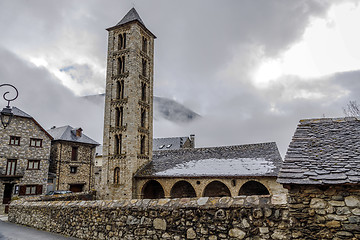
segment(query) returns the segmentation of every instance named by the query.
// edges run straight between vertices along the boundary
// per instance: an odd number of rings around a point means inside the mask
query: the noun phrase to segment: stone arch
[[[219,181],[214,181],[210,183],[205,187],[203,194],[204,197],[230,197],[231,195],[229,188],[223,183]]]
[[[251,180],[253,181],[249,181],[242,185],[242,186],[239,191],[239,195],[270,195],[269,191],[268,190],[262,183],[255,181]]]
[[[187,198],[196,197],[196,193],[194,188],[193,187],[189,182],[182,180],[177,182],[176,182],[171,189],[170,194],[171,198]]]
[[[163,188],[159,182],[155,180],[149,180],[144,186],[142,190],[142,194],[144,199],[155,199],[164,198],[165,196]]]

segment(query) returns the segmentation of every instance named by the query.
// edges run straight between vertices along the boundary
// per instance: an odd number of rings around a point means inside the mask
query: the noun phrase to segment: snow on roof
[[[222,159],[210,158],[212,159],[194,160],[189,162],[177,164],[172,168],[170,168],[164,171],[155,173],[154,176],[198,176],[225,176],[223,175],[232,176],[244,176],[257,174],[260,175],[271,173],[276,167],[273,163],[269,162],[263,158],[248,158],[226,159]]]
[[[187,148],[175,150],[161,151],[153,151],[153,157],[151,161],[136,173],[135,177],[173,177],[220,176],[224,177],[229,176],[276,176],[280,168],[282,160],[275,142],[263,143],[221,147],[199,148]]]

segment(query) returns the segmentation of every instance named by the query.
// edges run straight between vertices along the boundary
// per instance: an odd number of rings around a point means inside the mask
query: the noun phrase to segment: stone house
[[[47,131],[54,138],[51,144],[50,165],[49,172],[56,175],[56,179],[54,185],[54,190],[69,190],[75,192],[79,192],[92,190],[94,187],[94,169],[95,149],[99,144],[84,134],[82,132],[82,128],[74,128],[68,125],[61,127],[54,127]]]
[[[47,184],[51,143],[52,137],[33,117],[16,107],[12,107],[13,118],[10,123],[6,128],[2,128],[0,132],[0,200],[1,198],[0,212],[3,212],[11,200],[13,196],[36,195],[45,193]]]
[[[295,132],[286,154],[285,159],[278,176],[278,182],[282,184],[289,189],[289,206],[292,210],[291,214],[293,218],[294,239],[360,239],[360,132],[360,118],[324,118],[322,119],[311,119],[301,120]]]

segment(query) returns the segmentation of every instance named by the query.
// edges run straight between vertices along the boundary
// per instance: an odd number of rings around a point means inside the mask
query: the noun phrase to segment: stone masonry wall
[[[290,239],[289,220],[289,212],[285,204],[286,200],[285,196],[274,196],[270,197],[260,196],[242,196],[234,198],[227,197],[221,198],[175,199],[167,199],[151,200],[147,199],[137,200],[89,201],[77,201],[27,202],[15,201],[10,205],[9,222],[21,224],[48,231],[60,233],[69,236],[85,239],[218,239]]]
[[[94,187],[94,174],[93,170],[95,153],[95,147],[92,145],[78,143],[66,141],[54,141],[51,148],[51,156],[50,171],[56,173],[57,177],[56,182],[56,190],[70,190],[70,184],[84,184],[83,191],[91,191]],[[78,154],[77,160],[71,160],[72,152],[72,147],[78,147]],[[77,167],[76,173],[71,173],[70,170],[71,167]]]
[[[292,235],[294,239],[331,239],[335,240],[346,239],[360,239],[360,185],[333,185],[331,186],[292,186],[289,192],[289,206],[290,214],[294,223]]]

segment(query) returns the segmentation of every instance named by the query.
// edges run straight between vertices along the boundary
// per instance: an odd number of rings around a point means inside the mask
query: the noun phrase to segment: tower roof
[[[115,26],[105,29],[109,31],[117,28],[124,25],[129,23],[136,22],[136,21],[151,35],[155,38],[157,37],[151,32],[151,31],[147,29],[144,23],[135,9],[136,8],[132,8],[121,20],[122,21],[118,22]]]
[[[135,9],[136,8],[132,8],[123,18],[117,25],[116,23],[116,26],[120,26],[125,24],[129,22],[136,21],[136,20],[140,22],[141,24],[145,26],[145,25],[139,15]]]

